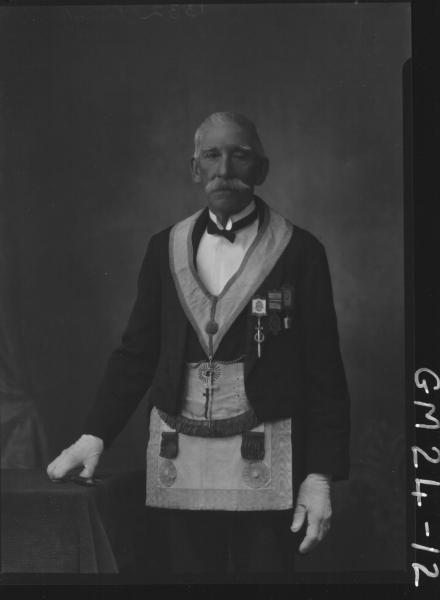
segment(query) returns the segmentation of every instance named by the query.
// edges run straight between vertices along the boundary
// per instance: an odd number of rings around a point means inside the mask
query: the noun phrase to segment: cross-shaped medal
[[[211,358],[209,362],[208,368],[205,372],[205,377],[209,378],[208,384],[203,394],[205,398],[205,410],[204,412],[206,420],[209,418],[208,413],[210,400],[212,399],[214,388],[214,369]]]
[[[208,419],[209,401],[210,401],[212,388],[210,387],[206,387],[204,392],[203,395],[205,398],[205,409],[204,413],[205,419]]]

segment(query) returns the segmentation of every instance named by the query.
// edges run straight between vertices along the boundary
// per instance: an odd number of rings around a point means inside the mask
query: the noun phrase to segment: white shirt
[[[201,238],[196,257],[196,265],[200,278],[210,293],[218,296],[227,282],[239,268],[246,253],[256,236],[258,229],[258,218],[249,225],[235,232],[236,237],[233,243],[222,236],[210,234],[205,230]],[[242,211],[230,217],[225,227],[221,225],[215,214],[209,211],[209,216],[220,229],[230,230],[233,223],[249,215],[256,208],[253,199]]]

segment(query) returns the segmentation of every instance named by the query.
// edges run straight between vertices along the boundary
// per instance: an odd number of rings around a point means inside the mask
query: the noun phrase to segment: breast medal
[[[294,289],[292,285],[286,284],[281,287],[282,298],[283,312],[284,312],[283,323],[285,329],[290,329],[292,324],[292,314],[294,295]]]
[[[270,332],[274,335],[278,335],[281,330],[282,326],[281,319],[278,313],[271,313],[268,319],[268,325]]]
[[[256,297],[252,299],[252,315],[258,318],[257,319],[256,332],[253,339],[257,342],[257,347],[258,357],[261,358],[261,347],[263,342],[265,338],[263,327],[261,321],[261,317],[267,316],[267,311],[266,304],[267,306],[266,298],[260,297]]]
[[[272,290],[268,292],[268,303],[269,313],[268,326],[270,331],[273,335],[277,335],[281,331],[282,325],[280,314],[282,310],[282,290]]]

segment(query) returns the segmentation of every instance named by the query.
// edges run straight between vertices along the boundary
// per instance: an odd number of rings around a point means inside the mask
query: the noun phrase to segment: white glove
[[[307,514],[307,527],[306,534],[298,550],[304,554],[313,549],[327,534],[330,527],[330,523],[332,512],[330,496],[330,477],[327,475],[313,473],[308,475],[301,485],[299,490],[296,507],[291,528],[292,533],[300,530],[304,523]]]
[[[104,448],[103,440],[95,436],[88,434],[83,434],[75,443],[62,451],[61,454],[50,463],[47,468],[47,474],[50,479],[54,480],[62,478],[70,471],[75,468],[81,466],[85,468],[79,473],[80,477],[91,478],[98,463]]]

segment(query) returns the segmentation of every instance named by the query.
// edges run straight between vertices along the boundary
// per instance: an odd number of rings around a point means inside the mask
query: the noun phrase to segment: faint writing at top
[[[138,17],[142,20],[144,20],[155,17],[164,17],[176,20],[183,17],[196,18],[204,14],[205,8],[203,4],[155,4],[150,6],[144,6],[143,9],[148,13]]]

